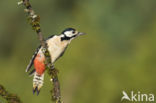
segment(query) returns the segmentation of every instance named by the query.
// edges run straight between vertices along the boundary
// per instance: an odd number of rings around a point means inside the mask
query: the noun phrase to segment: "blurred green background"
[[[156,94],[156,53],[156,0],[30,0],[35,11],[41,18],[41,25],[44,36],[47,37],[53,34],[60,34],[62,30],[68,27],[72,27],[77,29],[80,31],[85,32],[89,35],[82,36],[72,41],[70,45],[62,58],[57,61],[55,65],[59,70],[59,77],[61,85],[62,98],[65,103],[121,103],[122,91],[124,90],[129,93],[132,90],[136,92],[139,91],[142,93],[151,93]],[[45,78],[45,82],[39,96],[33,95],[32,92],[32,77],[28,77],[28,74],[25,73],[25,69],[33,53],[39,44],[36,33],[34,32],[26,19],[26,13],[22,10],[25,8],[21,5],[17,5],[18,0],[1,0],[0,3],[0,84],[3,84],[9,92],[18,94],[24,103],[51,103],[50,96],[50,91],[52,87],[50,82],[50,78],[46,73]]]

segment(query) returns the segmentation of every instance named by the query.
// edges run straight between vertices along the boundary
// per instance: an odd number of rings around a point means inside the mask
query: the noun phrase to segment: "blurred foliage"
[[[8,93],[8,91],[6,91],[4,87],[0,84],[0,94],[1,98],[3,98],[4,99],[9,103],[22,103],[18,96],[15,94]],[[1,100],[0,102],[2,102],[2,99]]]
[[[59,74],[63,99],[65,103],[116,103],[121,101],[122,91],[124,90],[128,92],[132,90],[136,91],[140,91],[144,93],[152,93],[156,94],[156,83],[155,79],[156,67],[156,45],[155,47],[156,39],[156,0],[45,0],[47,1],[39,0],[30,0],[35,10],[41,16],[41,24],[44,36],[47,37],[53,34],[59,34],[64,28],[73,27],[88,34],[73,40],[62,58],[56,62],[55,66],[59,69],[60,73]],[[32,95],[32,79],[25,73],[25,69],[35,49],[40,44],[35,33],[30,26],[23,11],[23,6],[17,6],[18,1],[12,0],[1,0],[0,3],[0,73],[0,84],[3,84],[7,88],[9,92],[18,94],[24,103],[51,103],[49,90],[51,89],[50,78],[46,73],[45,78],[45,82],[43,87],[39,96]]]

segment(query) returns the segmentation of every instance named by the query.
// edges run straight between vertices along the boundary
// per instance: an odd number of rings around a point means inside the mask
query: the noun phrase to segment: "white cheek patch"
[[[68,37],[72,37],[74,34],[73,35],[72,31],[66,31],[64,34]]]

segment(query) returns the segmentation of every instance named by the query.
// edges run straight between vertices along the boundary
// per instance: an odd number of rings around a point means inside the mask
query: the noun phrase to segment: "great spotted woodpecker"
[[[68,45],[73,39],[81,35],[84,35],[85,33],[78,32],[78,31],[72,28],[68,28],[66,29],[59,35],[53,35],[46,39],[46,42],[48,46],[48,50],[49,50],[51,57],[51,61],[53,65],[55,61],[63,55]],[[30,77],[32,75],[34,75],[33,82],[33,95],[36,91],[37,92],[37,96],[39,94],[40,90],[43,85],[44,75],[45,67],[44,60],[45,62],[45,57],[41,50],[42,48],[43,47],[39,46],[36,51],[32,57],[32,58],[26,69],[26,72],[28,72],[34,63],[34,69],[29,73]]]

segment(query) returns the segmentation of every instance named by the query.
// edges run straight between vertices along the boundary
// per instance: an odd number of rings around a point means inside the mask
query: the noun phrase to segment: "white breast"
[[[49,52],[50,52],[52,63],[55,62],[55,61],[61,54],[65,49],[69,43],[68,41],[61,41],[60,37],[58,36],[54,36],[54,37],[50,39],[47,41],[48,47]]]

